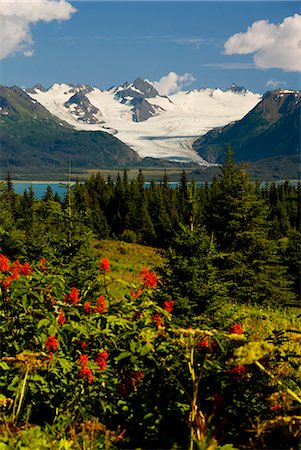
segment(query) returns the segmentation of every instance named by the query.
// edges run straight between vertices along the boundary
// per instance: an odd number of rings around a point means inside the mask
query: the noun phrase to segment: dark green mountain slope
[[[140,159],[132,149],[111,135],[103,132],[75,131],[72,127],[53,116],[47,110],[18,87],[9,88],[0,86],[0,170],[1,176],[9,171],[15,174],[50,172],[63,173],[66,169],[68,160],[71,161],[73,169],[86,169],[110,167],[121,167],[139,162]]]
[[[194,144],[194,148],[202,157],[210,162],[217,163],[222,163],[224,159],[224,155],[230,145],[235,153],[235,158],[239,161],[249,161],[253,162],[268,158],[285,157],[300,154],[300,124],[301,102],[301,93],[292,91],[277,90],[275,91],[266,93],[261,102],[254,107],[243,119],[222,128],[216,128],[198,139]]]

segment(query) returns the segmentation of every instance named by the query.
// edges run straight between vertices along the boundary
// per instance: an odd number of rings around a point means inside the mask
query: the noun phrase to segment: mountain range
[[[66,168],[67,160],[72,160],[73,167],[82,170],[110,167],[141,166],[145,164],[163,165],[181,163],[190,163],[195,166],[209,167],[223,162],[225,152],[230,145],[234,149],[236,161],[252,161],[260,171],[261,164],[273,167],[286,166],[288,159],[296,177],[300,147],[300,91],[280,90],[267,92],[263,97],[233,83],[227,90],[206,88],[190,91],[181,91],[169,96],[161,95],[151,82],[138,78],[133,82],[104,90],[87,85],[55,84],[47,89],[39,84],[29,89],[0,87],[0,123],[1,141],[0,162],[2,172],[12,170],[29,172],[33,169],[41,171],[60,171]]]
[[[85,85],[78,85],[56,84],[47,89],[36,86],[27,91],[30,96],[44,106],[51,113],[73,126],[77,130],[99,130],[107,132],[113,135],[136,151],[140,157],[164,158],[177,161],[194,161],[200,164],[209,165],[192,148],[193,142],[201,135],[217,126],[224,126],[230,122],[241,118],[260,101],[260,95],[232,85],[228,90],[206,88],[185,92],[181,91],[169,96],[161,95],[149,81],[138,78],[132,83],[125,82],[119,86],[105,90]]]

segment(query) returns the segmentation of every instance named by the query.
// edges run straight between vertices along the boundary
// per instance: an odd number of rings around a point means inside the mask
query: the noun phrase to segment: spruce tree
[[[198,227],[192,230],[187,226],[182,225],[179,232],[175,236],[165,254],[167,262],[163,270],[163,292],[174,300],[176,306],[175,313],[180,316],[183,323],[189,323],[197,316],[209,310],[214,310],[223,301],[227,300],[227,293],[225,287],[219,280],[218,271],[214,264],[217,254],[212,236],[209,236],[204,227]]]
[[[260,196],[256,183],[253,183],[244,168],[234,163],[232,153],[228,151],[226,163],[222,170],[210,202],[206,209],[206,224],[209,232],[213,232],[216,239],[217,247],[222,253],[222,257],[218,261],[221,279],[226,284],[232,299],[241,302],[256,302],[262,304],[283,304],[293,301],[294,296],[290,289],[290,284],[287,277],[286,270],[281,260],[277,246],[277,242],[269,238],[270,223],[268,219],[268,207]]]

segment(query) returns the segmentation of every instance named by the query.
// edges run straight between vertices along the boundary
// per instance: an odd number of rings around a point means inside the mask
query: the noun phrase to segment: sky
[[[105,89],[140,77],[152,81],[160,93],[168,95],[178,91],[208,87],[225,89],[233,83],[259,93],[278,88],[301,90],[301,2],[285,1],[158,1],[118,1],[18,0],[0,0],[0,83],[9,86],[16,85],[29,88],[38,82],[47,88],[56,83],[90,84]]]

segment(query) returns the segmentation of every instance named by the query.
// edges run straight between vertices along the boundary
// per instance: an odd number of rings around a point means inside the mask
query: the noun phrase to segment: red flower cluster
[[[140,383],[142,379],[144,376],[144,372],[142,371],[134,371],[130,372],[130,377],[134,379],[137,383]]]
[[[41,268],[42,271],[45,271],[47,269],[46,266],[46,259],[42,257],[40,260]]]
[[[83,306],[85,310],[85,312],[89,315],[93,313],[93,308],[91,306],[91,302],[89,301],[87,302],[85,302]]]
[[[82,342],[80,345],[83,351],[86,351],[88,347],[88,344],[86,342]]]
[[[102,313],[106,312],[107,310],[106,302],[105,298],[101,295],[100,295],[97,300],[97,308],[96,306],[97,312]]]
[[[101,259],[98,265],[101,271],[104,272],[109,272],[110,270],[110,262],[108,258],[107,257],[103,257],[105,258]]]
[[[143,267],[140,273],[140,276],[144,287],[148,287],[155,288],[157,285],[157,276],[155,271],[151,272],[145,267]]]
[[[89,315],[95,312],[96,310],[98,313],[102,313],[107,312],[106,300],[105,300],[104,296],[100,295],[97,300],[96,303],[96,307],[91,306],[91,302],[89,301],[85,302],[83,306],[86,313]]]
[[[2,286],[7,289],[9,288],[11,283],[15,280],[19,279],[20,275],[29,276],[33,270],[29,264],[30,263],[26,263],[22,265],[18,260],[14,261],[11,265],[9,265],[9,261],[4,255],[0,255],[0,270],[3,272],[10,272],[10,275],[6,278],[2,280]]]
[[[244,332],[240,324],[236,324],[232,326],[231,326],[228,331],[230,335],[231,334],[243,334]]]
[[[66,318],[64,313],[62,309],[59,309],[59,315],[57,319],[57,321],[60,326],[64,325],[65,321],[66,323]]]
[[[79,373],[82,378],[86,378],[87,379],[89,384],[92,384],[94,379],[93,374],[91,369],[85,366],[81,368]]]
[[[88,356],[83,354],[80,354],[78,362],[81,368],[79,372],[80,376],[83,378],[87,379],[89,384],[92,384],[94,378],[93,377],[92,371],[89,367],[88,369]]]
[[[209,338],[207,337],[201,341],[198,345],[197,347],[199,351],[203,351],[208,350],[210,345],[209,340]]]
[[[0,255],[0,271],[5,272],[7,272],[9,269],[9,261],[7,257],[5,255],[1,254]]]
[[[79,359],[79,364],[82,368],[86,366],[87,366],[88,362],[88,356],[84,354],[80,354]]]
[[[282,406],[278,403],[275,404],[270,407],[270,410],[276,412],[282,410]]]
[[[72,287],[70,293],[66,294],[65,299],[66,302],[69,302],[73,304],[73,305],[77,305],[77,304],[79,300],[79,293],[77,288],[76,287]]]
[[[107,360],[109,356],[106,350],[105,350],[98,352],[98,354],[95,363],[96,361],[96,363],[101,371],[102,369],[102,371],[106,369],[107,361]]]
[[[174,307],[174,302],[173,300],[169,300],[164,302],[163,307],[166,311],[171,313],[173,311]]]
[[[28,276],[32,273],[33,269],[31,267],[29,263],[25,263],[25,265],[24,263],[22,267],[21,265],[21,274],[25,275],[23,276]]]
[[[229,373],[234,376],[234,378],[238,380],[238,379],[242,378],[246,375],[247,371],[246,367],[243,365],[239,365],[234,367],[233,368],[228,370],[228,374]]]
[[[53,336],[48,336],[48,337],[45,343],[45,347],[47,348],[48,352],[54,352],[59,348],[59,344],[56,338],[52,335]]]
[[[131,291],[130,293],[131,297],[136,298],[138,298],[142,293],[141,289],[139,288],[135,291]]]
[[[162,319],[158,313],[155,313],[152,317],[152,319],[155,323],[157,327],[161,326],[162,324]]]

